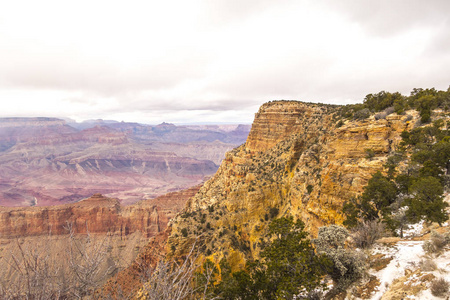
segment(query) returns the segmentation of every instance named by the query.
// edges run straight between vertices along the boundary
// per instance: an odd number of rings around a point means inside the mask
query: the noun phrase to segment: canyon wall
[[[182,191],[169,193],[158,198],[140,201],[132,205],[126,206],[121,206],[118,200],[105,197],[100,194],[96,194],[91,197],[75,203],[45,207],[0,207],[0,238],[10,238],[43,235],[61,235],[69,233],[69,226],[76,233],[84,233],[107,234],[117,236],[126,236],[138,231],[145,237],[151,237],[163,231],[167,226],[169,220],[183,208],[188,198],[192,197],[198,190],[199,185]]]
[[[145,257],[146,261],[151,258],[154,264],[164,253],[164,246],[168,234],[167,227],[168,221],[184,207],[187,200],[199,191],[199,185],[185,190],[170,193],[153,199],[143,200],[132,205],[122,206],[117,199],[108,198],[98,194],[75,203],[45,207],[0,207],[0,283],[4,288],[6,283],[10,291],[17,292],[16,287],[27,278],[24,274],[17,275],[22,269],[22,260],[39,258],[39,266],[45,265],[52,270],[56,269],[68,279],[72,271],[69,259],[75,246],[98,259],[98,255],[103,255],[95,277],[102,278],[102,283],[117,272],[121,286],[116,285],[117,280],[112,280],[105,287],[103,295],[107,298],[113,291],[130,292],[142,282],[139,271],[143,269],[140,258]],[[92,268],[91,260],[85,262],[87,268]]]
[[[404,130],[409,130],[417,120],[417,115],[414,111],[404,115],[391,114],[384,119],[375,120],[373,116],[365,120],[346,121],[344,125],[338,127],[338,107],[327,105],[305,103],[293,101],[273,101],[262,106],[256,115],[247,142],[243,145],[229,152],[217,172],[188,203],[185,211],[172,220],[172,232],[168,241],[169,256],[181,254],[188,249],[194,239],[201,235],[204,245],[204,253],[217,261],[226,256],[234,267],[243,266],[246,257],[258,255],[270,220],[276,217],[290,215],[303,220],[306,225],[306,230],[315,235],[319,227],[328,224],[341,224],[344,220],[341,209],[344,202],[361,194],[370,177],[376,172],[382,170],[389,153],[395,150],[401,140],[400,133]]]

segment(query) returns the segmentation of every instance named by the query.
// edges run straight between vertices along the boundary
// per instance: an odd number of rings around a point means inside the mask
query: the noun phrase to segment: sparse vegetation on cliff
[[[298,219],[295,223],[293,217],[274,219],[269,226],[269,234],[271,242],[261,251],[261,259],[248,262],[244,270],[232,272],[227,262],[222,262],[221,282],[213,287],[214,294],[221,299],[293,299],[302,294],[306,295],[319,287],[325,288],[320,279],[330,270],[331,261],[324,256],[316,254],[313,247],[304,230],[304,223]]]
[[[346,203],[343,207],[343,211],[348,217],[343,223],[349,227],[353,227],[362,221],[369,221],[381,219],[392,229],[394,234],[398,231],[401,236],[406,223],[415,223],[421,220],[442,224],[449,218],[444,209],[449,205],[443,199],[444,187],[449,183],[450,149],[450,134],[448,128],[443,119],[438,119],[431,125],[415,128],[409,132],[405,131],[401,134],[402,140],[399,149],[402,153],[394,153],[389,157],[385,166],[387,175],[383,175],[379,172],[375,173],[369,181],[361,196]],[[398,173],[399,163],[403,163],[403,169]]]
[[[411,132],[411,140],[422,142],[426,137],[420,137],[419,128],[438,127],[441,133],[435,132],[441,141],[447,134],[445,121],[421,126],[419,113],[411,111],[404,115],[399,115],[401,108],[408,111],[408,102],[397,94],[380,93],[367,98],[367,104],[360,104],[361,116],[355,120],[352,113],[347,119],[339,117],[339,113],[349,109],[289,101],[276,101],[263,105],[257,114],[247,143],[229,152],[218,172],[189,203],[185,213],[174,220],[169,245],[170,255],[180,255],[192,239],[200,233],[203,238],[201,252],[218,266],[221,259],[228,261],[230,276],[239,270],[248,273],[249,262],[261,260],[263,252],[271,240],[268,236],[269,222],[275,219],[292,216],[305,221],[305,227],[313,237],[321,225],[345,223],[356,227],[352,233],[354,245],[363,248],[370,248],[375,240],[382,236],[386,227],[398,233],[414,220],[406,211],[407,199],[426,194],[426,190],[421,189],[418,178],[439,173],[434,165],[443,170],[441,161],[447,159],[441,150],[433,151],[433,165],[422,159],[427,155],[419,153],[413,164],[408,164],[416,148],[401,141],[403,136]],[[440,113],[446,119],[443,111],[431,111],[431,120],[437,120]],[[346,218],[342,213],[342,204],[347,201]],[[432,149],[437,140],[433,135],[429,145]],[[375,99],[384,99],[386,103],[377,106]],[[379,109],[377,116],[373,118],[375,109]],[[445,149],[446,145],[439,144],[440,149]],[[228,269],[225,265],[218,269]],[[418,182],[417,188],[412,182]],[[364,118],[367,113],[371,118]]]
[[[198,241],[198,276],[189,278],[203,288],[202,295],[227,299],[274,299],[278,297],[290,299],[295,296],[318,297],[314,287],[320,287],[327,272],[334,282],[333,294],[344,291],[363,276],[366,264],[362,254],[370,250],[357,251],[352,247],[369,248],[385,231],[385,226],[400,235],[407,224],[416,220],[443,221],[442,190],[446,183],[449,170],[448,159],[448,115],[444,103],[446,93],[421,90],[408,97],[384,92],[366,97],[365,103],[354,106],[338,107],[289,101],[276,101],[263,105],[257,114],[247,143],[229,152],[215,176],[206,182],[197,194],[189,201],[185,210],[171,221],[170,234],[165,248],[168,254],[161,267],[168,261],[182,259],[191,248],[193,241]],[[430,106],[430,123],[425,124],[421,121],[428,111]],[[351,233],[339,225],[345,222],[351,228]],[[307,237],[315,237],[319,233],[316,244],[310,242]],[[305,260],[314,268],[305,270]],[[347,203],[344,216],[341,211],[345,200]],[[407,110],[420,107],[420,112]],[[350,234],[352,239],[344,239]]]
[[[374,94],[368,94],[364,99],[362,104],[354,104],[341,107],[338,114],[343,118],[359,120],[369,117],[371,113],[382,112],[384,113],[375,115],[375,119],[381,119],[393,112],[398,114],[402,114],[409,109],[414,109],[419,111],[422,123],[427,123],[430,121],[432,109],[441,109],[446,112],[450,109],[450,87],[445,91],[438,91],[434,88],[428,89],[415,88],[411,92],[410,96],[404,96],[397,92],[392,93],[384,91]]]

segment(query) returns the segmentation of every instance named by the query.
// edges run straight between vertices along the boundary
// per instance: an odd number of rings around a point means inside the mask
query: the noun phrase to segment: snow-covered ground
[[[441,255],[433,261],[437,264],[438,269],[432,273],[438,278],[442,277],[446,279],[446,280],[450,282],[450,251],[446,251],[445,253]],[[443,298],[434,297],[431,293],[429,289],[428,289],[419,294],[417,299],[441,299]]]
[[[383,269],[377,272],[370,272],[371,274],[376,276],[380,281],[380,285],[377,292],[371,299],[380,299],[387,289],[392,283],[394,279],[398,278],[405,275],[405,269],[412,269],[416,267],[424,254],[422,247],[424,241],[402,241],[391,247],[381,246],[376,246],[373,250],[373,254],[385,254],[393,257],[390,263]]]
[[[450,250],[445,251],[440,255],[436,257],[430,256],[424,252],[423,247],[424,241],[413,241],[406,238],[394,244],[387,245],[377,244],[372,250],[372,254],[383,254],[387,257],[392,257],[392,259],[386,267],[378,271],[370,270],[369,273],[376,276],[380,282],[378,288],[370,299],[376,300],[381,299],[384,294],[392,287],[394,280],[403,277],[407,272],[412,275],[406,279],[405,284],[417,285],[418,284],[426,285],[426,289],[419,292],[415,295],[408,295],[403,299],[443,299],[432,295],[429,289],[431,280],[426,282],[422,281],[418,278],[428,274],[432,274],[437,278],[444,278],[450,282]],[[420,266],[420,262],[427,259],[431,259],[437,266],[437,270],[426,272],[422,270],[418,274],[413,273],[418,270]],[[405,236],[410,237],[418,236],[424,227],[422,222],[411,227],[411,229],[405,232]]]

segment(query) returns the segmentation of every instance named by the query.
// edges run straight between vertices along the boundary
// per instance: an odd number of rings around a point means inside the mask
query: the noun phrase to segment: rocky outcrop
[[[256,114],[249,136],[246,143],[246,149],[255,152],[262,152],[266,151],[288,137],[291,133],[303,131],[305,130],[304,126],[308,127],[309,124],[302,123],[301,120],[309,119],[313,119],[319,111],[312,109],[307,105],[299,105],[299,102],[295,101],[274,101],[263,105]]]
[[[141,201],[133,205],[121,206],[118,200],[105,197],[100,194],[96,194],[91,197],[75,203],[48,207],[22,207],[18,208],[6,207],[0,207],[0,238],[35,236],[33,235],[56,235],[67,234],[70,226],[75,233],[94,233],[127,236],[139,230],[146,237],[154,236],[166,228],[169,220],[183,208],[186,201],[198,191],[199,186],[178,192],[173,192],[157,198]]]
[[[205,256],[212,255],[217,259],[225,256],[236,267],[243,264],[246,257],[258,255],[269,221],[276,216],[291,215],[304,221],[309,232],[314,235],[320,226],[328,224],[341,224],[343,220],[341,209],[344,202],[361,194],[371,175],[382,169],[389,153],[395,150],[400,140],[400,133],[404,130],[409,130],[417,119],[417,114],[398,115],[394,114],[384,119],[376,120],[372,117],[361,121],[347,121],[342,127],[337,127],[338,120],[337,116],[338,108],[334,106],[311,104],[293,101],[273,101],[262,106],[256,116],[246,143],[228,153],[215,176],[205,183],[197,195],[189,201],[185,211],[172,220],[172,233],[168,242],[171,256],[184,252],[194,237],[201,235],[204,240]]]

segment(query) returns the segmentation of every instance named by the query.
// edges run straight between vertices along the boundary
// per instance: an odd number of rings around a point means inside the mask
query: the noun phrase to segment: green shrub
[[[421,114],[421,123],[425,124],[430,122],[431,120],[430,112],[426,111],[425,112]]]
[[[426,221],[435,222],[441,224],[448,219],[445,209],[448,205],[443,199],[443,187],[439,180],[434,177],[429,176],[418,178],[410,187],[410,192],[415,197],[406,199],[405,201],[409,207],[407,214],[411,220],[419,220],[423,217]]]
[[[389,108],[392,107],[397,104],[397,106],[402,105],[403,100],[404,98],[400,93],[396,92],[397,93],[393,93],[382,91],[376,94],[367,94],[363,102],[366,106],[369,109],[376,112],[384,110]],[[393,107],[392,110],[393,112]]]
[[[344,125],[344,122],[341,120],[339,120],[336,125],[336,128],[338,128]]]
[[[315,253],[310,241],[306,238],[308,234],[304,230],[304,223],[299,220],[294,222],[293,217],[275,219],[269,225],[268,237],[270,241],[261,252],[261,260],[247,261],[246,270],[232,272],[227,261],[220,261],[222,282],[213,287],[213,294],[221,299],[243,299],[247,300],[260,299],[293,299],[303,292],[308,293],[325,286],[320,282],[330,266],[330,261],[324,257]]]
[[[390,211],[390,205],[396,200],[397,194],[397,189],[396,185],[385,176],[383,176],[380,172],[376,172],[370,180],[369,178],[368,184],[364,189],[363,193],[359,199],[359,203],[356,205],[359,212],[360,216],[363,220],[376,220],[383,216],[387,215]]]
[[[365,149],[366,157],[366,158],[370,159],[374,157],[375,155],[375,154],[374,150],[370,149]]]
[[[370,110],[366,108],[363,109],[358,111],[354,113],[353,118],[356,120],[362,120],[367,119],[370,115]]]
[[[269,214],[271,219],[277,216],[279,212],[279,209],[275,207],[271,207],[269,210]]]

